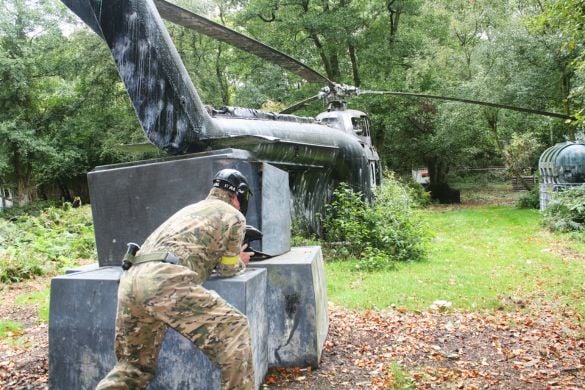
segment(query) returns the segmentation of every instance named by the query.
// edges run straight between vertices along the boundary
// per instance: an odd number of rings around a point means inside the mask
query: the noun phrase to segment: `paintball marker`
[[[244,244],[247,244],[246,252],[253,252],[254,254],[250,260],[253,261],[259,261],[267,259],[273,257],[267,254],[255,249],[251,246],[251,242],[256,241],[262,239],[263,235],[262,232],[253,226],[249,225],[246,225],[246,230],[244,240]]]

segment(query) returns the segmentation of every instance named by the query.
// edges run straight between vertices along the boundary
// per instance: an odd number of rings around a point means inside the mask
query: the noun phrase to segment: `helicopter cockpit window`
[[[352,124],[354,131],[357,135],[366,136],[370,135],[369,134],[369,126],[367,117],[353,117],[352,120]]]
[[[321,120],[323,123],[332,127],[339,127],[339,122],[337,118],[335,117],[328,117],[326,118],[322,118]]]

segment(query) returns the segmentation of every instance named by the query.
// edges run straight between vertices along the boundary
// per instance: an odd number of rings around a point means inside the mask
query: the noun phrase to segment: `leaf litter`
[[[535,299],[522,299],[522,304],[504,305],[507,310],[477,312],[459,311],[441,303],[441,310],[431,309],[419,313],[398,307],[388,310],[359,312],[329,303],[329,330],[318,370],[307,367],[271,369],[265,378],[263,388],[310,389],[368,389],[411,388],[422,389],[445,388],[479,389],[490,388],[521,389],[585,389],[585,320],[576,312],[558,302]],[[48,330],[46,324],[39,323],[35,305],[15,305],[15,296],[44,288],[49,278],[36,280],[17,284],[0,290],[0,314],[2,319],[9,319],[23,324],[22,332],[0,340],[0,389],[48,389]],[[398,366],[406,378],[399,382],[395,371],[391,369]]]
[[[432,310],[420,312],[393,309],[388,311],[366,311],[362,313],[331,304],[329,308],[330,323],[320,368],[307,373],[299,373],[297,369],[272,371],[264,386],[295,389],[368,389],[405,388],[397,382],[388,368],[395,364],[400,366],[408,378],[407,387],[420,389],[443,388],[481,389],[487,388],[524,389],[585,389],[585,331],[582,318],[570,309],[557,304],[533,301],[525,308],[514,308],[508,311],[478,312]],[[295,375],[303,375],[303,381],[297,381]]]

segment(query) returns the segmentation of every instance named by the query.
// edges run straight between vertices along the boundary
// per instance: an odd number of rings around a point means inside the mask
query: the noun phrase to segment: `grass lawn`
[[[397,270],[373,273],[361,273],[354,271],[355,261],[327,261],[328,291],[329,299],[338,304],[359,309],[382,309],[392,305],[399,309],[424,310],[437,300],[450,301],[454,309],[476,310],[502,308],[509,304],[521,304],[522,300],[544,299],[568,304],[585,318],[585,244],[570,240],[566,237],[549,233],[540,227],[541,215],[535,210],[517,209],[511,206],[485,206],[469,208],[435,208],[425,211],[425,217],[434,235],[427,261],[400,264]]]
[[[38,317],[41,322],[48,323],[49,317],[49,308],[50,286],[47,286],[46,288],[40,291],[20,295],[15,299],[15,303],[19,305],[38,305]]]

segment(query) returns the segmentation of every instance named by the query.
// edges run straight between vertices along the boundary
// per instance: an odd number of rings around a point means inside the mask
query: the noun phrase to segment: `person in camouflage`
[[[253,389],[255,385],[250,335],[247,318],[215,293],[201,286],[214,269],[222,276],[233,276],[243,271],[250,259],[250,252],[244,252],[242,245],[245,232],[245,214],[250,193],[246,178],[239,171],[226,169],[218,172],[213,181],[213,187],[205,200],[185,207],[169,218],[148,237],[133,260],[133,264],[121,277],[118,294],[115,347],[118,363],[98,385],[96,389],[144,389],[154,376],[157,356],[168,325],[196,344],[221,370],[221,389]],[[163,261],[169,253],[179,258],[179,266]]]

